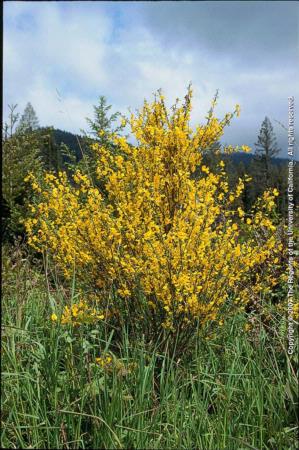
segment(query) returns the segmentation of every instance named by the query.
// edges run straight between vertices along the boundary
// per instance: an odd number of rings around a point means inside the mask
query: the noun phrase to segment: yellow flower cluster
[[[101,357],[97,357],[96,359],[96,363],[100,365],[101,368],[104,368],[111,367],[112,359],[112,357],[108,354]]]
[[[137,363],[133,362],[129,363],[117,358],[116,356],[108,352],[106,352],[100,357],[96,357],[95,360],[96,364],[100,366],[103,369],[108,372],[113,372],[111,371],[116,370],[117,374],[123,376],[129,375],[137,369]]]
[[[238,203],[248,179],[240,179],[234,189],[230,188],[222,161],[214,173],[202,163],[203,154],[221,137],[234,114],[227,114],[223,120],[214,117],[213,109],[209,112],[207,123],[192,130],[190,123],[192,93],[190,89],[182,105],[176,104],[170,111],[166,108],[163,96],[159,94],[151,104],[146,102],[139,113],[131,115],[129,123],[137,145],[133,145],[124,137],[115,137],[116,153],[95,143],[92,148],[97,156],[97,176],[105,186],[105,195],[92,185],[87,176],[77,172],[70,184],[64,173],[45,175],[46,187],[40,195],[40,202],[33,207],[33,215],[26,225],[29,242],[38,251],[48,250],[67,276],[71,276],[75,268],[77,276],[102,295],[113,286],[124,303],[132,305],[135,313],[141,315],[137,307],[141,292],[145,298],[148,314],[155,318],[155,322],[169,329],[180,329],[198,319],[201,323],[217,319],[223,305],[233,296],[242,304],[263,290],[275,266],[275,259],[282,249],[271,217],[276,192],[265,192],[248,218]],[[73,313],[69,310],[64,312],[64,321],[71,320]],[[193,175],[199,166],[202,173],[198,176]]]
[[[61,316],[60,323],[63,324],[70,324],[76,326],[81,324],[85,324],[94,323],[105,318],[104,314],[98,312],[95,308],[91,308],[85,301],[81,301],[78,303],[74,303],[71,307],[65,306],[63,312]],[[57,321],[58,319],[57,315],[54,312],[51,316],[51,321]]]

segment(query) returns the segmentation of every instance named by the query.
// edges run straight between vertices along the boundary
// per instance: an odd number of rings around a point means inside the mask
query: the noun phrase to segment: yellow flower
[[[111,367],[112,357],[109,355],[105,355],[104,353],[103,357],[96,357],[95,359],[96,363],[100,365],[101,367],[105,369],[105,368],[109,368],[110,365]]]
[[[53,321],[57,321],[58,318],[56,314],[54,312],[51,316],[51,320]]]
[[[279,196],[279,192],[275,187],[273,190],[273,195],[275,196]]]
[[[208,113],[207,122],[191,129],[192,92],[189,88],[185,101],[169,111],[161,96],[157,95],[153,103],[145,102],[141,110],[127,119],[133,139],[114,135],[115,151],[99,143],[92,144],[97,182],[93,184],[88,176],[79,170],[75,171],[71,181],[65,172],[45,174],[42,183],[30,175],[30,182],[40,193],[31,209],[31,216],[25,223],[29,244],[39,253],[48,252],[66,279],[71,280],[75,269],[78,283],[95,296],[96,301],[83,301],[64,308],[60,323],[77,326],[94,323],[113,317],[116,323],[121,321],[121,311],[129,306],[133,323],[143,324],[143,317],[149,316],[154,327],[175,331],[178,324],[189,329],[198,321],[202,325],[217,318],[233,292],[243,306],[250,298],[252,290],[256,296],[265,291],[265,286],[281,241],[275,230],[275,223],[269,213],[274,205],[275,191],[265,193],[250,212],[246,233],[238,232],[237,218],[243,219],[245,212],[239,207],[247,177],[240,178],[235,186],[231,186],[226,172],[203,165],[204,157],[222,137],[234,114],[227,113],[222,121],[215,117],[213,109]],[[229,146],[224,150],[230,154],[241,148]],[[112,306],[110,292],[118,294]],[[202,168],[195,178],[194,173],[196,168]],[[222,168],[226,166],[222,160],[218,165]]]
[[[241,148],[245,153],[247,153],[251,151],[251,148],[250,147],[246,145],[242,145]]]
[[[244,213],[245,214],[243,210],[239,207],[238,208],[238,213],[240,218],[244,217]]]

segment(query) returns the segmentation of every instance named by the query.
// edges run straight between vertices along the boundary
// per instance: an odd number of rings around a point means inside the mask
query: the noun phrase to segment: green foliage
[[[114,124],[116,123],[120,116],[120,112],[116,112],[109,115],[112,105],[107,105],[107,100],[104,96],[100,96],[98,105],[94,105],[94,115],[93,119],[88,118],[86,119],[89,126],[89,130],[86,134],[91,137],[103,146],[107,145],[109,146],[114,145],[110,136],[112,133],[118,134],[123,128],[123,126]]]
[[[113,136],[119,135],[124,128],[124,125],[117,123],[121,116],[119,112],[117,112],[110,114],[112,106],[107,104],[107,100],[104,96],[100,96],[98,105],[94,105],[94,114],[93,119],[88,118],[86,119],[89,126],[89,131],[83,131],[84,137],[81,142],[82,158],[77,165],[76,168],[89,176],[95,186],[99,186],[103,192],[104,188],[101,184],[96,175],[97,158],[90,146],[96,142],[113,153],[117,152],[117,147],[113,141]]]
[[[53,127],[47,127],[39,129],[40,139],[40,154],[42,158],[44,170],[57,172],[63,170],[64,164],[63,152],[63,148],[62,144],[57,144],[55,138],[54,130]]]
[[[4,124],[2,138],[2,160],[3,164],[2,173],[3,180],[2,185],[2,202],[3,215],[2,230],[4,238],[14,238],[18,235],[22,235],[24,231],[22,222],[27,216],[28,203],[31,203],[33,192],[29,185],[24,182],[25,177],[32,171],[39,180],[43,170],[57,172],[67,167],[68,163],[76,163],[73,153],[58,139],[54,129],[50,127],[38,127],[38,122],[32,107],[29,103],[20,121],[19,116],[16,110],[17,105],[13,105],[9,106],[9,111],[8,122]]]
[[[5,124],[2,143],[2,194],[8,213],[3,225],[4,236],[12,236],[16,234],[22,233],[23,229],[21,222],[26,216],[27,206],[28,202],[32,196],[32,190],[25,184],[24,179],[29,172],[34,172],[38,178],[41,174],[42,166],[42,159],[40,154],[41,142],[41,135],[38,130],[25,132],[20,130],[15,133],[15,126],[17,122],[18,116],[15,111],[16,104],[10,107],[9,123]]]
[[[68,132],[64,130],[57,129],[53,129],[53,137],[57,146],[61,147],[62,145],[65,149],[62,151],[63,157],[63,161],[70,162],[69,158],[75,163],[79,161],[82,157],[82,152],[81,148],[83,141],[83,136],[79,135]],[[70,150],[67,153],[67,155],[64,154],[66,147]]]

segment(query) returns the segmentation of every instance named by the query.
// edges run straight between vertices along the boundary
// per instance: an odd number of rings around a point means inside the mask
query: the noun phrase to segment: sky
[[[71,1],[67,2],[25,2],[12,1],[4,3],[3,76],[4,91],[3,110],[6,119],[9,104],[17,104],[21,114],[27,102],[31,102],[43,127],[49,125],[75,133],[88,128],[85,117],[91,117],[100,95],[104,95],[114,111],[127,112],[141,107],[144,99],[153,100],[153,93],[161,88],[170,106],[178,98],[184,98],[188,84],[192,83],[194,94],[192,125],[203,123],[216,89],[220,92],[215,114],[221,118],[227,112],[233,111],[236,103],[241,105],[241,114],[226,131],[222,142],[226,144],[254,146],[263,119],[268,116],[272,122],[282,156],[286,156],[287,135],[282,125],[287,126],[288,114],[288,96],[294,96],[299,103],[299,3],[284,1],[252,1],[108,2]],[[297,118],[294,124],[299,131],[299,122]]]

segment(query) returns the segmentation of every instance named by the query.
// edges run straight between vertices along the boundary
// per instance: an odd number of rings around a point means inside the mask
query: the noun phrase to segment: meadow
[[[175,359],[166,352],[161,354],[154,344],[146,345],[141,341],[131,341],[124,328],[121,342],[116,346],[113,342],[113,333],[104,327],[86,327],[81,330],[54,326],[49,319],[49,301],[55,306],[65,304],[64,294],[58,289],[48,288],[44,274],[18,253],[4,258],[2,318],[2,423],[1,440],[3,448],[76,448],[197,449],[296,449],[297,441],[297,393],[296,358],[290,360],[285,347],[286,321],[283,313],[273,313],[272,321],[265,325],[260,317],[256,317],[251,329],[246,331],[247,318],[244,313],[234,317],[202,340],[195,340]],[[113,362],[105,368],[95,364],[95,358],[104,354],[110,354]]]
[[[24,182],[30,197],[19,223],[24,227],[23,239],[4,244],[2,251],[2,419],[1,444],[3,448],[119,449],[123,448],[150,449],[238,450],[243,449],[295,450],[297,446],[298,369],[297,340],[293,355],[288,354],[287,327],[285,224],[275,205],[280,194],[276,186],[267,187],[252,207],[245,204],[246,185],[252,181],[246,174],[233,183],[228,180],[223,154],[251,150],[245,145],[215,151],[214,147],[233,118],[240,114],[240,106],[220,120],[214,114],[215,96],[205,124],[192,129],[190,125],[192,91],[190,86],[185,99],[168,110],[161,91],[135,115],[123,120],[122,126],[129,126],[138,143],[134,146],[123,135],[98,130],[99,141],[91,144],[92,153],[78,165],[61,170],[28,170]],[[15,140],[29,138],[23,131],[5,142],[11,153]],[[297,303],[291,315],[296,326],[298,318]],[[206,154],[213,154],[213,165],[206,162]]]

